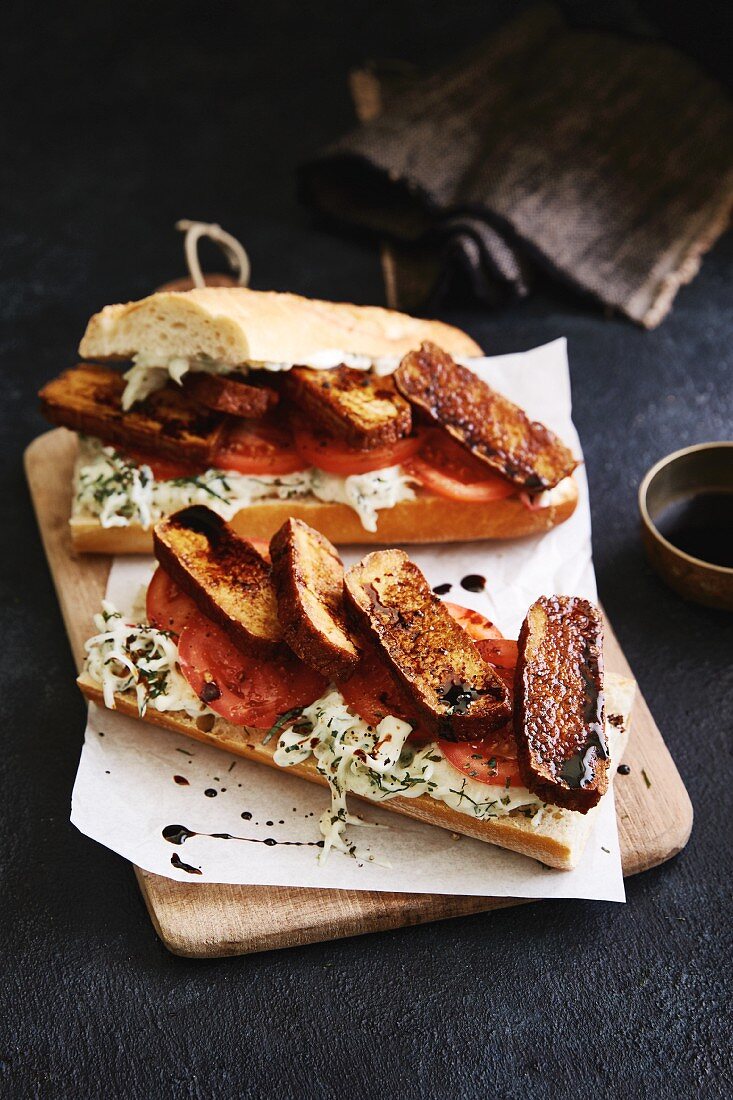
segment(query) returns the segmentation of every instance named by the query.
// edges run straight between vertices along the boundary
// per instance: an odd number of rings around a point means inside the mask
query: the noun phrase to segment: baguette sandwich
[[[582,854],[601,800],[606,795],[627,738],[634,682],[604,674],[600,616],[589,602],[575,597],[542,597],[529,610],[518,641],[508,640],[481,614],[441,601],[403,550],[376,550],[345,571],[336,551],[324,536],[297,519],[288,519],[268,546],[244,539],[211,510],[194,505],[158,522],[153,535],[158,567],[147,590],[145,621],[131,622],[107,602],[96,619],[97,632],[87,643],[87,661],[78,683],[87,699],[328,787],[331,800],[320,821],[322,860],[332,848],[358,857],[347,800],[353,796],[426,822],[530,856],[558,869],[572,869]]]
[[[471,338],[451,326],[382,309],[309,300],[289,294],[210,287],[183,292],[159,292],[139,302],[109,306],[91,319],[79,350],[86,361],[45,385],[39,397],[47,419],[81,434],[71,517],[72,541],[78,550],[111,553],[150,553],[154,523],[187,505],[205,504],[250,537],[269,539],[289,516],[305,521],[336,543],[403,543],[516,537],[544,531],[569,517],[576,505],[575,460],[565,444],[461,364],[482,353]]]

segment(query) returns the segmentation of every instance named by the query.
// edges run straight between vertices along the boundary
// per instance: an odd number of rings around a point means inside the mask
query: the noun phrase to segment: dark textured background
[[[252,255],[255,285],[369,302],[383,300],[375,252],[363,242],[336,239],[314,225],[293,197],[293,166],[352,122],[344,76],[366,56],[400,56],[431,64],[490,28],[513,4],[412,2],[186,3],[3,6],[2,278],[1,538],[2,832],[2,977],[0,981],[0,1095],[77,1097],[398,1096],[730,1096],[731,826],[732,619],[682,603],[663,588],[641,559],[635,505],[635,489],[648,464],[677,446],[733,435],[733,239],[724,237],[661,329],[649,335],[548,287],[522,306],[488,316],[469,309],[446,311],[493,353],[528,348],[564,333],[569,339],[577,423],[586,452],[592,495],[596,562],[601,595],[690,791],[697,815],[691,842],[680,859],[628,882],[628,904],[552,903],[387,934],[234,960],[195,962],[169,957],[153,933],[128,865],[68,825],[69,799],[82,735],[83,709],[20,467],[23,447],[45,427],[34,406],[36,386],[71,362],[87,316],[107,302],[132,298],[181,272],[180,242],[171,227],[178,216],[217,220],[244,240]],[[708,7],[659,3],[645,8],[720,77],[729,72],[730,12]],[[630,19],[628,5],[603,5],[602,20]],[[587,4],[568,8],[586,19]]]

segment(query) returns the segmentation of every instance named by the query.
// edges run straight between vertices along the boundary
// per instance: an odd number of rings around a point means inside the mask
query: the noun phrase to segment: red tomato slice
[[[463,628],[474,641],[489,639],[499,639],[503,637],[501,631],[489,620],[479,612],[449,601],[443,601],[444,605],[450,614]]]
[[[504,786],[523,786],[518,764],[516,742],[508,727],[504,727],[493,736],[483,740],[472,742],[455,742],[443,740],[438,741],[438,746],[450,764],[458,771],[479,782]]]
[[[282,475],[297,472],[306,468],[306,464],[296,450],[292,441],[292,435],[287,429],[268,422],[233,420],[227,427],[221,443],[214,456],[213,465],[224,470],[232,470],[247,475]]]
[[[518,655],[517,644],[515,640],[499,638],[489,639],[487,638],[476,643],[483,659],[493,666],[509,688],[513,690],[515,670]]]
[[[126,451],[124,457],[138,466],[145,465],[149,466],[155,479],[159,481],[172,480],[178,478],[191,477],[202,471],[202,467],[162,458],[137,451]]]
[[[413,704],[407,692],[395,678],[386,663],[373,646],[363,642],[361,646],[361,655],[359,663],[355,671],[345,683],[338,685],[345,700],[352,710],[371,726],[375,726],[387,715],[398,717],[416,727],[418,723]]]
[[[282,714],[295,708],[308,706],[324,693],[327,683],[319,674],[309,668],[294,655],[268,660],[244,655],[234,647],[228,638],[216,625],[202,617],[191,621],[182,631],[179,642],[179,661],[182,673],[197,695],[217,713],[234,724],[270,728]]]
[[[148,621],[157,629],[179,634],[190,621],[201,620],[203,616],[194,601],[179,588],[160,565],[152,576],[146,595],[146,609]]]
[[[483,463],[456,442],[445,431],[434,429],[427,433],[419,452],[406,465],[408,472],[435,494],[451,499],[477,503],[484,503],[509,497],[515,493],[515,487],[505,479],[494,473]]]
[[[328,472],[344,476],[364,473],[396,465],[402,465],[416,453],[421,444],[421,435],[417,434],[406,437],[393,444],[366,450],[351,446],[332,435],[321,430],[313,432],[303,424],[296,424],[295,429],[295,444],[299,453],[308,464]]]

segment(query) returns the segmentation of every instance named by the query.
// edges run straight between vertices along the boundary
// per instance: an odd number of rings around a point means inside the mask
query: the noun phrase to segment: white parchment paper
[[[579,866],[572,873],[550,870],[533,860],[354,801],[354,809],[376,827],[352,829],[364,858],[357,860],[333,851],[324,865],[318,863],[318,818],[328,804],[328,791],[287,774],[91,705],[85,740],[73,794],[71,821],[83,832],[146,870],[183,881],[543,898],[570,897],[624,901],[624,892],[613,799],[609,794],[594,813],[593,831]],[[576,473],[581,499],[572,519],[541,537],[502,543],[444,544],[437,547],[408,547],[432,585],[451,584],[447,598],[479,610],[497,623],[506,635],[515,638],[529,604],[540,594],[565,593],[597,599],[591,556],[590,521],[586,480],[582,465]],[[570,385],[564,339],[529,352],[474,361],[472,365],[486,380],[552,428],[580,455],[580,444],[571,419]],[[108,583],[108,597],[127,614],[154,567],[153,559],[117,558]],[[484,575],[487,583],[482,592],[465,591],[460,580],[470,574]],[[163,835],[177,825],[193,835],[174,845]],[[364,551],[354,547],[341,551],[346,564],[358,560]]]

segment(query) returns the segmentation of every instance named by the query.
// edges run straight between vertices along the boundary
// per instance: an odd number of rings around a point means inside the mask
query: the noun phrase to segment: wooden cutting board
[[[217,957],[249,953],[411,925],[519,904],[515,899],[180,883],[134,868],[156,932],[173,953],[191,957]],[[634,875],[670,859],[685,846],[691,830],[693,814],[689,797],[658,729],[642,697],[637,694],[626,760],[631,774],[616,779],[616,801],[624,875]],[[75,440],[72,433],[58,428],[37,438],[25,452],[25,468],[44,545],[76,663],[81,667],[84,642],[89,635],[92,615],[99,608],[111,564],[111,557],[75,555],[70,545],[67,524]],[[631,671],[612,630],[606,623],[606,667],[629,677]]]

